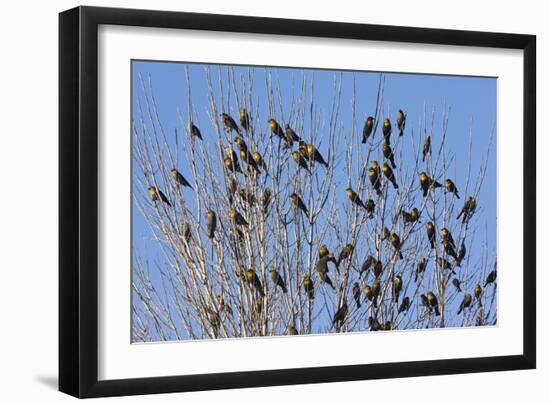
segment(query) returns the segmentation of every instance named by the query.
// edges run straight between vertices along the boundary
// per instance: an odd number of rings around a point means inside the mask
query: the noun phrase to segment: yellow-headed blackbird
[[[253,157],[253,155],[246,149],[241,149],[240,151],[240,155],[243,160],[247,163],[247,168],[249,172],[253,172],[257,174],[261,173],[260,172],[258,165]]]
[[[210,240],[214,238],[214,234],[216,230],[217,224],[217,217],[215,212],[211,210],[207,212],[207,221],[206,225],[207,229],[207,236]]]
[[[385,143],[389,145],[390,143],[390,141],[392,130],[391,124],[389,119],[384,119],[382,128],[383,134],[385,141]]]
[[[260,153],[256,151],[257,152],[253,152],[252,156],[258,167],[262,168],[267,174],[267,167]]]
[[[497,273],[496,269],[492,271],[491,271],[487,277],[486,280],[484,287],[485,288],[490,284],[495,282],[497,278]]]
[[[328,263],[331,258],[331,254],[330,254],[320,259],[316,265],[316,269],[319,275],[321,280],[326,283],[334,289],[336,289],[335,288],[331,280],[328,276]]]
[[[382,273],[383,269],[383,265],[381,261],[377,260],[376,260],[373,267],[373,271],[375,278],[379,278]]]
[[[445,253],[455,259],[455,261],[458,261],[458,257],[456,252],[452,245],[449,241],[443,240],[442,242]]]
[[[397,303],[399,298],[399,296],[403,286],[403,283],[401,275],[396,275],[393,282],[393,290],[395,298],[395,302]]]
[[[430,178],[425,172],[422,172],[419,176],[421,187],[423,191],[423,196],[426,197],[428,192],[429,188],[434,188],[443,187],[440,183],[435,180]]]
[[[436,237],[435,224],[434,226],[433,222],[428,222],[426,227],[427,231],[428,239],[430,243],[431,248],[434,249],[435,249]]]
[[[248,147],[244,139],[240,136],[235,136],[234,141],[233,141],[239,150],[240,151],[248,151]]]
[[[466,247],[464,241],[463,241],[461,245],[461,247],[458,253],[457,261],[456,264],[457,266],[461,266],[461,264],[466,255]]]
[[[306,161],[301,155],[299,152],[300,151],[293,151],[291,154],[294,161],[297,163],[299,167],[305,169],[311,176],[311,172],[308,165]]]
[[[425,138],[423,146],[423,156],[422,160],[424,163],[426,155],[430,153],[431,155],[431,136],[429,135],[425,137]]]
[[[308,276],[306,276],[303,281],[303,283],[304,291],[305,291],[308,298],[309,299],[314,299],[314,285],[312,279]]]
[[[203,140],[202,135],[198,127],[191,122],[190,121],[188,126],[191,134],[193,138],[194,137],[201,139],[199,140]]]
[[[350,258],[354,250],[354,246],[351,244],[346,244],[341,251],[338,257],[337,264],[337,268],[343,260]]]
[[[309,216],[308,210],[306,206],[302,200],[296,193],[292,193],[291,196],[291,201],[294,206],[298,209],[304,212],[306,216]]]
[[[229,212],[229,216],[230,218],[236,225],[248,227],[248,223],[242,215],[233,208],[230,208]]]
[[[298,332],[294,325],[288,325],[287,328],[288,334],[291,335],[298,335]]]
[[[346,190],[347,195],[348,197],[352,202],[353,203],[365,209],[366,209],[366,206],[365,205],[358,194],[350,187],[349,186]]]
[[[410,299],[409,297],[405,297],[402,301],[398,309],[398,314],[402,313],[400,312],[405,312],[409,310],[410,304]]]
[[[399,136],[402,136],[404,132],[406,121],[406,115],[400,108],[399,110],[396,119],[396,123],[399,130]]]
[[[248,132],[250,129],[250,117],[246,109],[242,108],[240,109],[239,110],[239,114],[241,126]]]
[[[464,223],[472,217],[475,211],[477,204],[477,200],[473,197],[469,197],[465,202],[465,203],[462,209],[457,217],[457,221],[462,215],[462,222]]]
[[[403,259],[403,257],[401,251],[401,241],[399,236],[395,233],[392,233],[390,237],[390,242],[398,254],[399,258],[399,259]]]
[[[426,295],[422,294],[420,295],[421,303],[424,307],[429,308],[430,305],[428,299]]]
[[[287,293],[287,289],[283,279],[279,273],[274,269],[270,270],[270,276],[272,281],[275,285],[280,287],[285,294]]]
[[[265,295],[261,282],[258,276],[255,271],[252,268],[247,271],[246,272],[246,278],[250,285],[259,292],[259,293],[263,298]]]
[[[377,278],[376,278],[372,285],[372,287],[373,299],[377,299],[380,294],[381,290],[381,283],[379,279]]]
[[[148,189],[151,197],[154,202],[161,200],[160,201],[167,204],[168,206],[172,207],[172,205],[169,201],[165,194],[155,186],[150,186]]]
[[[374,118],[369,116],[366,120],[363,129],[362,144],[366,143],[368,138],[372,132],[374,124]]]
[[[323,244],[320,248],[319,251],[319,258],[322,258],[326,256],[329,256],[328,262],[332,262],[336,265],[337,262],[336,259],[333,254],[331,254],[327,246]]]
[[[481,298],[483,290],[482,289],[480,285],[481,284],[477,284],[475,288],[474,289],[474,297],[478,300],[479,304],[480,306],[481,304]]]
[[[328,164],[324,159],[320,152],[316,149],[314,145],[310,144],[306,145],[307,150],[308,158],[313,161],[317,162],[323,165],[327,168],[328,168]]]
[[[385,162],[382,168],[382,171],[384,174],[392,184],[395,189],[398,189],[398,185],[396,181],[395,176],[391,167],[386,163]]]
[[[192,233],[191,228],[188,222],[184,222],[182,232],[184,239],[187,243],[189,243],[193,241],[193,237]]]
[[[381,189],[380,176],[378,171],[372,167],[370,167],[368,171],[368,173],[369,179],[377,194],[381,196]]]
[[[343,301],[342,306],[338,309],[334,315],[332,323],[334,327],[340,323],[340,325],[343,323],[348,313],[348,307],[346,301]]]
[[[190,183],[186,180],[182,174],[177,171],[178,170],[174,168],[171,170],[171,174],[173,178],[176,182],[179,185],[193,189],[193,188]]]
[[[232,150],[231,146],[227,146],[226,149],[226,156],[224,159],[224,164],[226,168],[232,172],[242,173],[242,170],[238,161],[236,153]]]
[[[262,204],[263,214],[266,215],[268,214],[271,202],[271,190],[268,188],[266,188],[263,193],[262,198]]]
[[[365,205],[366,210],[368,214],[368,218],[370,219],[374,218],[374,212],[376,205],[373,199],[368,199]]]
[[[368,317],[367,323],[370,330],[371,331],[379,331],[383,329],[382,326],[377,319],[376,319],[371,316]]]
[[[359,283],[355,282],[353,285],[352,289],[352,293],[355,301],[356,301],[357,308],[358,310],[361,306],[361,289],[359,285]]]
[[[472,302],[472,296],[469,294],[465,294],[463,299],[458,310],[457,315],[461,313],[464,309],[470,307],[470,306]]]
[[[445,227],[441,229],[441,236],[443,240],[448,242],[450,243],[452,247],[456,249],[456,246],[453,238],[450,232],[447,228],[445,228]]]
[[[391,165],[395,170],[396,166],[394,159],[394,154],[391,147],[387,144],[385,143],[384,142],[382,147],[383,149],[383,153],[384,157],[390,161]]]
[[[236,123],[232,117],[226,113],[221,113],[222,122],[227,131],[230,132],[233,130],[238,133],[240,133],[240,131]]]
[[[453,193],[459,200],[460,198],[460,196],[459,196],[457,187],[451,179],[446,179],[444,183],[444,186],[447,191]]]
[[[438,304],[438,300],[434,293],[430,291],[427,295],[427,299],[430,307],[434,309],[435,311],[436,316],[440,316],[439,306]]]
[[[428,262],[426,258],[422,257],[417,264],[415,272],[415,282],[419,281],[418,280],[418,277],[424,272],[427,266]]]
[[[377,307],[377,303],[376,300],[373,301],[374,296],[372,290],[371,286],[367,285],[366,285],[363,290],[364,293],[366,297],[369,301],[373,303],[374,307]]]
[[[462,292],[461,285],[461,283],[459,279],[457,278],[453,278],[452,283],[455,287],[459,293]]]
[[[368,270],[372,267],[375,262],[376,259],[371,255],[368,255],[366,259],[363,263],[359,272],[359,276],[362,276],[363,273],[366,272],[368,273]]]
[[[301,138],[289,125],[290,124],[285,124],[285,132],[287,139],[291,139],[289,140],[294,141],[300,142]]]
[[[273,134],[274,134],[285,141],[285,135],[281,127],[275,119],[271,118],[268,120],[270,128]]]
[[[420,216],[418,209],[415,206],[410,213],[403,210],[401,212],[402,217],[404,222],[407,223],[414,223],[418,221]]]

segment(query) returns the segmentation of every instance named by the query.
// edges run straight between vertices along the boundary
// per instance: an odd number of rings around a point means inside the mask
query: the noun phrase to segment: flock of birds
[[[268,176],[268,170],[262,155],[257,151],[251,151],[242,136],[243,131],[251,131],[251,119],[245,108],[239,109],[240,127],[228,113],[221,113],[221,120],[225,129],[229,134],[236,132],[234,142],[246,170],[245,174],[237,154],[229,144],[222,152],[224,165],[229,173],[259,176],[263,172]],[[313,144],[308,144],[287,124],[283,127],[272,117],[268,121],[271,133],[281,139],[286,150],[298,143],[298,148],[290,153],[297,166],[311,175],[315,164],[330,167],[321,153]],[[370,184],[377,195],[382,195],[383,177],[396,189],[400,188],[393,170],[397,167],[391,144],[392,126],[390,120],[385,118],[382,125],[383,142],[382,150],[385,161],[381,168],[377,161],[373,161],[367,171]],[[353,283],[352,292],[357,308],[361,307],[362,293],[376,309],[382,286],[380,280],[384,265],[370,254],[361,266],[360,275],[372,269],[375,278],[373,284],[361,287],[358,282]],[[456,275],[454,269],[460,266],[467,253],[464,241],[458,250],[450,231],[443,227],[440,232],[444,254],[435,258],[438,265],[452,275]],[[316,270],[322,283],[336,290],[329,276],[329,263],[333,263],[338,271],[341,263],[351,258],[355,247],[347,243],[336,258],[324,244],[320,247]],[[442,184],[423,171],[419,175],[420,188],[425,199],[431,189],[442,188],[460,200],[459,192],[453,180],[448,178]],[[472,293],[464,293],[457,315],[476,301],[481,305],[482,290],[496,281],[496,268],[487,277],[484,286],[477,284]],[[363,201],[357,192],[348,186],[346,193],[351,202],[366,211],[368,218],[374,218],[376,203],[373,199]],[[265,295],[265,289],[254,268],[237,273],[262,299]],[[440,307],[436,294],[432,291],[420,295],[421,304],[431,313],[440,316]],[[477,205],[476,197],[470,196],[465,202],[456,219],[465,223],[474,215]],[[402,259],[400,236],[384,227],[381,242],[388,239],[398,259]],[[249,224],[245,217],[232,206],[228,216],[242,238],[241,228],[247,228]],[[332,318],[332,325],[338,327],[344,323],[348,314],[348,306],[345,297]],[[217,214],[210,209],[207,213],[206,232],[208,239],[214,239],[217,227]],[[171,203],[157,185],[149,186],[150,196],[155,203],[159,201],[172,207]],[[301,196],[294,192],[290,196],[291,204],[308,218],[310,213]],[[415,206],[410,212],[401,211],[401,217],[405,224],[417,223],[421,215]],[[403,280],[400,274],[393,277],[392,295],[397,305],[403,286]],[[368,117],[363,126],[362,143],[366,143],[375,128],[375,118]],[[436,225],[430,220],[426,226],[426,233],[431,249],[436,249]],[[280,287],[283,293],[287,293],[287,287],[283,278],[277,270],[271,269],[270,277],[275,287]],[[191,183],[174,167],[170,173],[176,185],[192,188]],[[315,297],[314,283],[310,276],[305,276],[302,284],[305,295],[310,299]],[[400,137],[405,132],[406,114],[400,109],[395,120]],[[374,331],[391,329],[391,323],[380,324],[374,317],[368,317],[369,328]],[[421,258],[416,265],[415,283],[429,264],[425,258]],[[265,188],[262,199],[263,210],[266,215],[272,198],[270,190]],[[410,297],[404,296],[398,306],[398,314],[409,310],[411,304]],[[431,152],[431,135],[424,138],[422,162]],[[192,137],[202,140],[201,130],[191,121],[188,128]],[[183,233],[187,243],[192,239],[190,227],[186,222]],[[241,189],[240,196],[251,203],[257,202],[253,195],[248,195]],[[456,277],[451,282],[458,292],[462,292],[460,280]],[[230,182],[231,193],[237,193],[238,187],[233,176]],[[287,327],[289,334],[297,334],[297,330],[292,324]],[[225,305],[222,298],[218,296],[220,307]],[[454,262],[450,262],[447,257],[453,258]]]

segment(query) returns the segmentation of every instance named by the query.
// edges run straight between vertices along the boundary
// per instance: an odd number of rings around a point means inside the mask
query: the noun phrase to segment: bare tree
[[[133,246],[133,341],[147,341],[406,329],[458,326],[491,325],[496,323],[496,282],[484,283],[490,272],[496,269],[496,258],[480,230],[482,206],[464,201],[479,200],[490,156],[493,134],[489,136],[481,167],[471,167],[473,138],[470,132],[469,161],[457,161],[454,153],[445,147],[450,108],[444,107],[439,120],[435,108],[416,122],[409,122],[384,100],[385,75],[379,74],[374,111],[357,111],[356,74],[351,73],[352,96],[348,103],[342,99],[343,73],[333,74],[331,102],[318,102],[315,76],[303,72],[290,92],[282,90],[276,69],[269,69],[205,66],[204,77],[208,94],[208,105],[195,105],[188,71],[186,67],[185,111],[179,111],[180,127],[167,129],[160,120],[151,78],[140,77],[137,109],[133,115],[133,206],[143,215],[150,231],[144,244],[153,243],[163,257],[149,263],[149,252]],[[459,196],[445,180],[459,177],[464,187]],[[371,132],[362,144],[366,118],[373,115]],[[425,226],[434,224],[435,239],[432,245]],[[351,108],[351,121],[342,122],[342,109]],[[424,172],[430,181],[425,192],[419,178]],[[391,135],[383,122],[389,118]],[[429,151],[425,146],[427,137],[432,141]],[[372,170],[380,179],[372,182]],[[182,166],[190,176],[183,177]],[[387,175],[386,164],[394,175]],[[257,83],[259,75],[266,83]],[[474,290],[479,283],[483,291]]]

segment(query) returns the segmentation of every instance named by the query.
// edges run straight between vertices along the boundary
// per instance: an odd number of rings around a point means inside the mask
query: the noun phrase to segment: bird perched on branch
[[[434,226],[433,222],[428,222],[426,228],[429,242],[432,249],[435,249],[436,237],[435,224]]]
[[[270,276],[272,281],[275,285],[280,287],[285,294],[288,292],[285,284],[283,279],[279,273],[274,269],[272,269],[268,272],[270,272]]]
[[[374,295],[371,286],[367,285],[366,285],[363,290],[364,293],[367,299],[372,303],[374,308],[377,308],[377,301],[378,300],[374,299]]]
[[[461,303],[458,311],[457,314],[458,316],[464,309],[469,308],[472,302],[472,296],[469,294],[465,294],[463,299]]]
[[[455,259],[455,261],[458,261],[458,257],[456,252],[452,245],[449,241],[443,240],[442,242],[445,253]]]
[[[248,132],[250,129],[250,117],[246,109],[244,108],[240,108],[239,111],[240,122],[242,127]]]
[[[225,149],[225,153],[224,164],[227,169],[232,172],[242,173],[242,170],[240,166],[239,162],[237,158],[237,154],[234,151],[231,146],[227,146]]]
[[[464,223],[472,217],[474,213],[477,206],[477,202],[475,198],[473,197],[469,197],[465,202],[465,203],[462,209],[456,219],[458,220],[462,215],[462,222]]]
[[[267,171],[267,167],[260,153],[256,151],[252,153],[252,157],[256,163],[258,167],[259,167],[264,170],[264,172],[268,175]]]
[[[250,268],[246,273],[246,278],[250,285],[259,293],[261,297],[262,297],[266,296],[263,290],[262,284],[258,276],[254,270],[254,269]]]
[[[397,303],[399,299],[399,296],[403,286],[403,283],[401,275],[396,275],[393,282],[393,290],[395,298],[395,303]]]
[[[309,276],[305,276],[303,282],[303,287],[308,299],[314,299],[314,285],[312,280]]]
[[[298,146],[298,150],[301,156],[309,162],[309,156],[307,148],[307,144],[304,141],[300,140]]]
[[[455,271],[452,268],[452,267],[451,263],[447,260],[440,256],[436,258],[436,261],[437,265],[446,270],[451,270],[451,274],[455,275]]]
[[[375,278],[379,278],[382,273],[383,269],[383,265],[381,261],[379,260],[375,260],[373,267],[373,271]]]
[[[422,305],[431,311],[430,306],[430,304],[426,295],[422,294],[420,295],[421,303]]]
[[[462,292],[461,285],[461,283],[459,279],[457,278],[453,278],[452,283],[455,287],[459,293]]]
[[[277,121],[275,119],[271,118],[268,120],[270,128],[273,134],[284,140],[286,140],[285,134],[284,133],[281,127]]]
[[[424,163],[427,154],[431,154],[431,136],[429,135],[425,137],[423,147],[423,156],[422,160]]]
[[[240,155],[243,161],[247,162],[247,168],[249,172],[254,172],[252,173],[259,174],[260,170],[256,161],[254,158],[252,153],[250,153],[248,149],[244,148],[240,149]]]
[[[265,188],[262,197],[262,211],[265,216],[269,213],[269,210],[271,202],[271,191],[269,188]]]
[[[401,252],[401,242],[400,238],[396,233],[392,233],[390,237],[390,242],[393,247],[398,254],[399,259],[403,259],[403,256]]]
[[[344,300],[339,308],[334,315],[333,320],[332,322],[333,326],[337,326],[338,324],[342,325],[342,322],[343,324],[348,313],[348,307],[346,301]]]
[[[383,122],[383,126],[382,128],[383,134],[385,141],[386,144],[390,145],[390,141],[392,130],[391,124],[389,119],[385,118]]]
[[[447,241],[452,247],[456,249],[456,246],[453,238],[450,232],[447,228],[443,227],[441,230],[441,236],[443,241]]]
[[[383,229],[381,240],[382,241],[389,239],[389,238],[391,234],[388,228],[385,226]]]
[[[348,243],[343,248],[338,256],[337,265],[338,268],[342,261],[351,257],[354,250],[354,246],[353,245]]]
[[[191,122],[189,122],[188,126],[192,137],[196,138],[194,137],[201,139],[199,140],[203,140],[202,135],[198,127]]]
[[[429,304],[430,308],[434,309],[435,311],[436,316],[440,316],[440,314],[438,300],[434,293],[430,291],[427,295],[427,300]]]
[[[191,185],[179,171],[175,168],[171,169],[171,174],[173,178],[177,184],[186,187],[188,187],[193,190],[193,188]]]
[[[361,307],[361,289],[358,282],[355,282],[353,285],[352,289],[352,293],[358,309]]]
[[[240,151],[248,151],[248,147],[244,139],[240,136],[235,136],[233,143],[235,143],[235,144]]]
[[[370,116],[366,119],[363,129],[362,143],[364,144],[366,143],[368,138],[372,132],[374,124],[374,118]]]
[[[382,171],[384,174],[392,184],[395,189],[398,189],[398,185],[396,181],[395,176],[391,167],[386,163],[385,162],[382,168]]]
[[[416,267],[415,274],[415,282],[417,282],[418,281],[418,277],[424,272],[427,266],[428,262],[426,258],[422,257],[418,262]]]
[[[206,225],[207,229],[207,237],[213,240],[217,225],[217,217],[215,212],[211,210],[210,209],[207,213],[207,221]]]
[[[324,243],[320,248],[319,251],[319,257],[320,259],[326,256],[329,256],[328,261],[328,262],[332,262],[336,265],[337,265],[337,261],[334,256],[335,255],[331,254],[328,248]]]
[[[403,210],[401,212],[402,217],[404,222],[407,223],[414,223],[418,221],[420,216],[418,209],[415,206],[410,213]]]
[[[398,309],[398,314],[408,311],[410,306],[410,299],[409,297],[405,297],[402,301]]]
[[[440,183],[435,180],[430,178],[425,172],[422,172],[419,176],[421,187],[423,191],[423,196],[426,197],[428,192],[429,188],[434,188],[443,187]]]
[[[381,290],[381,283],[379,278],[376,278],[372,285],[372,289],[373,299],[375,301],[377,300],[380,294]]]
[[[486,280],[484,287],[485,288],[490,284],[494,283],[496,281],[497,277],[497,273],[496,269],[492,271],[491,271],[487,277]]]
[[[288,325],[287,328],[288,334],[291,335],[298,335],[298,332],[294,325]]]
[[[284,129],[287,140],[288,141],[289,141],[291,146],[292,146],[292,142],[296,141],[297,142],[301,141],[301,137],[288,125],[290,124],[285,124],[285,125]]]
[[[191,227],[188,222],[184,222],[182,229],[182,234],[184,239],[188,244],[192,242],[193,242],[193,237]]]
[[[368,172],[369,179],[373,187],[378,195],[382,195],[381,189],[380,174],[380,170],[377,162],[375,161],[374,161]]]
[[[311,176],[311,172],[306,160],[304,158],[299,152],[300,151],[293,151],[291,154],[294,161],[297,163],[299,167],[305,169]]]
[[[328,262],[333,258],[333,254],[328,254],[330,255],[327,255],[322,258],[320,258],[316,265],[316,270],[319,274],[320,278],[323,282],[328,284],[332,289],[336,289],[335,288],[331,280],[328,276]]]
[[[392,168],[396,169],[396,165],[394,159],[394,154],[392,148],[388,144],[384,143],[383,143],[382,150],[383,148],[383,153],[384,157],[390,161]]]
[[[367,208],[357,193],[350,187],[349,186],[346,190],[347,195],[351,202],[365,209]]]
[[[399,136],[402,136],[404,132],[406,120],[406,114],[400,109],[399,108],[396,119],[396,123],[399,130]]]
[[[307,154],[310,161],[314,161],[319,163],[323,165],[327,168],[329,167],[328,163],[325,160],[321,154],[315,147],[313,144],[307,144],[306,146],[307,150]]]
[[[242,215],[233,208],[230,208],[229,212],[229,216],[232,221],[237,225],[241,226],[248,227],[248,223]]]
[[[466,255],[466,247],[464,241],[462,241],[461,247],[458,253],[458,258],[457,256],[456,264],[457,266],[461,266],[461,264]]]
[[[482,293],[483,291],[480,285],[481,284],[477,284],[475,288],[474,289],[474,296],[480,306],[482,305],[481,300]]]
[[[367,323],[370,331],[379,331],[383,329],[383,328],[379,321],[375,318],[371,316],[368,317]]]
[[[291,196],[291,201],[294,206],[298,209],[305,213],[306,216],[309,216],[308,210],[306,206],[302,200],[296,193],[292,193]]]
[[[460,196],[459,196],[457,187],[451,179],[446,179],[444,183],[444,186],[447,191],[454,194],[459,200],[460,198]]]
[[[235,121],[231,116],[226,113],[221,113],[222,122],[227,131],[230,132],[233,130],[238,133],[240,134],[240,130]]]
[[[158,187],[154,186],[150,186],[148,189],[151,197],[154,202],[159,201],[160,201],[167,204],[168,206],[172,207],[172,205],[166,196]]]

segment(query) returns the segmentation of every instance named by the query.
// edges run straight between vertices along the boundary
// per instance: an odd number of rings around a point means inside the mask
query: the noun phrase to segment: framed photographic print
[[[60,13],[60,390],[78,397],[92,397],[535,368],[535,46],[535,36],[185,13],[81,7]]]

